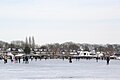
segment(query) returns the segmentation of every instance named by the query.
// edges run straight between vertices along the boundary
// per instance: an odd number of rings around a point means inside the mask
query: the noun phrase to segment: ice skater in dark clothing
[[[13,61],[12,56],[10,56],[10,59],[12,63]]]
[[[7,62],[7,56],[5,56],[4,59],[4,64],[8,63]]]
[[[25,63],[28,64],[29,63],[28,58],[28,56],[25,56]]]
[[[21,57],[18,57],[19,63],[21,62]]]
[[[97,55],[96,60],[97,63],[99,58],[99,57]]]
[[[107,66],[108,64],[109,66],[110,58],[108,55],[106,58],[107,62]]]
[[[25,63],[25,56],[23,56],[23,63]]]
[[[72,57],[69,57],[69,63],[72,63]]]

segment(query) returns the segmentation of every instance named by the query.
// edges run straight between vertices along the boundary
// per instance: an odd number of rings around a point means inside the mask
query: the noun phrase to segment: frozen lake
[[[0,80],[120,80],[120,60],[111,60],[109,65],[106,65],[106,61],[105,60],[101,60],[98,62],[97,63],[94,59],[92,60],[78,60],[80,61],[73,60],[73,63],[69,63],[68,60],[63,60],[65,61],[58,59],[53,59],[49,60],[41,60],[36,61],[34,60],[28,64],[18,63],[11,63],[10,61],[6,64],[2,63],[4,62],[0,60]]]

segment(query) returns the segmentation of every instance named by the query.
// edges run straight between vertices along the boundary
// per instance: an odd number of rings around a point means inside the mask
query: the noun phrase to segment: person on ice
[[[69,63],[72,63],[72,57],[69,57]]]
[[[28,64],[29,62],[28,56],[25,56],[25,63]]]
[[[109,65],[110,59],[110,54],[108,53],[107,52],[106,57],[107,65]]]
[[[8,63],[7,62],[7,55],[5,55],[4,58],[4,64]]]
[[[110,57],[108,55],[106,58],[107,61],[107,65],[109,65]]]

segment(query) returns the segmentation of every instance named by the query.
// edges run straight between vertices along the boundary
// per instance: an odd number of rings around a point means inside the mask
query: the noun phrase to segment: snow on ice
[[[93,58],[92,60],[88,60],[80,59],[79,61],[73,60],[73,63],[69,63],[69,61],[67,59],[63,61],[62,59],[51,59],[47,60],[42,60],[34,61],[36,60],[30,61],[29,60],[29,64],[25,64],[21,62],[22,63],[11,63],[9,60],[7,64],[4,64],[2,60],[0,60],[0,80],[120,80],[120,60],[111,60],[109,65],[106,65],[106,61],[104,60],[99,60],[97,63]]]

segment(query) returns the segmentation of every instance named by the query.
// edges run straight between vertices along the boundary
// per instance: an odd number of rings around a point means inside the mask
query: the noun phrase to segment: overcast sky
[[[61,43],[69,41],[72,41],[78,43],[90,43],[95,44],[93,43],[102,44],[112,43],[120,44],[120,0],[0,0],[0,40],[6,41],[9,42],[13,40],[24,40],[25,42],[25,38],[30,36],[34,36],[37,44],[56,43]]]

